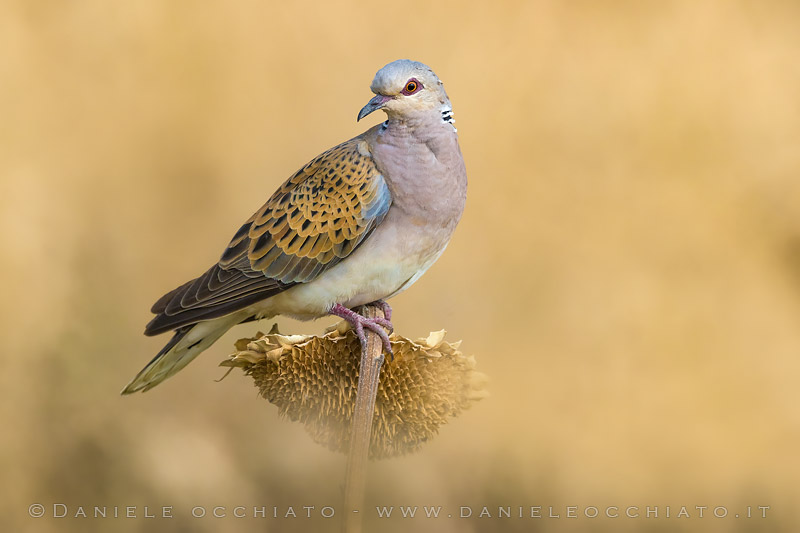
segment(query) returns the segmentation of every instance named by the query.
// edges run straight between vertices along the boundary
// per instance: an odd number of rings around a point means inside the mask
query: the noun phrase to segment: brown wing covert
[[[148,324],[145,333],[153,335],[199,321],[219,317],[246,307],[280,292],[298,283],[309,282],[350,254],[384,218],[391,204],[391,196],[386,183],[374,164],[365,141],[355,138],[331,149],[317,157],[296,173],[237,231],[218,263],[201,276],[164,295],[152,308],[158,315]]]

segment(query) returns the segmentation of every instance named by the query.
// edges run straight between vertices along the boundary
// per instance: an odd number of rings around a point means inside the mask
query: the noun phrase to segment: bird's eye
[[[402,92],[403,94],[408,95],[413,94],[422,88],[422,84],[417,81],[417,80],[413,78],[407,82]]]

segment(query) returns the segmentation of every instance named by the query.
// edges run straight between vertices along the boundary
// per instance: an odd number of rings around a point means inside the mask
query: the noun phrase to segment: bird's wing
[[[167,293],[154,304],[152,310],[156,315],[146,328],[146,335],[154,335],[189,324],[226,315],[249,306],[299,283],[309,282],[353,252],[385,217],[392,201],[390,191],[372,159],[366,141],[357,137],[321,154],[296,173],[237,231],[218,263],[201,276]]]

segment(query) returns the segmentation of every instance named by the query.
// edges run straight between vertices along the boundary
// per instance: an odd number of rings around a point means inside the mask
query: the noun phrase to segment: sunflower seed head
[[[270,333],[236,341],[236,351],[220,365],[241,368],[253,378],[261,396],[277,406],[281,415],[303,423],[313,440],[335,451],[347,452],[350,435],[350,423],[356,396],[360,345],[355,335],[341,324],[331,328],[323,336],[281,335],[274,326]],[[396,335],[390,336],[395,359],[386,359],[381,372],[370,447],[370,458],[386,458],[417,451],[423,443],[433,438],[441,427],[476,401],[487,396],[485,375],[476,371],[475,357],[463,355],[459,350],[460,342],[451,343],[444,341],[445,331],[441,330],[415,341]]]

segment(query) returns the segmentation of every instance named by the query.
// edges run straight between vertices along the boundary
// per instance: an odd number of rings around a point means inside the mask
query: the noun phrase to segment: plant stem
[[[362,347],[356,400],[351,425],[350,443],[346,469],[345,490],[345,533],[357,533],[361,531],[363,508],[372,425],[381,366],[384,360],[381,338],[370,330],[366,330],[366,346]],[[384,317],[382,310],[374,305],[361,307],[361,314],[367,318]]]

